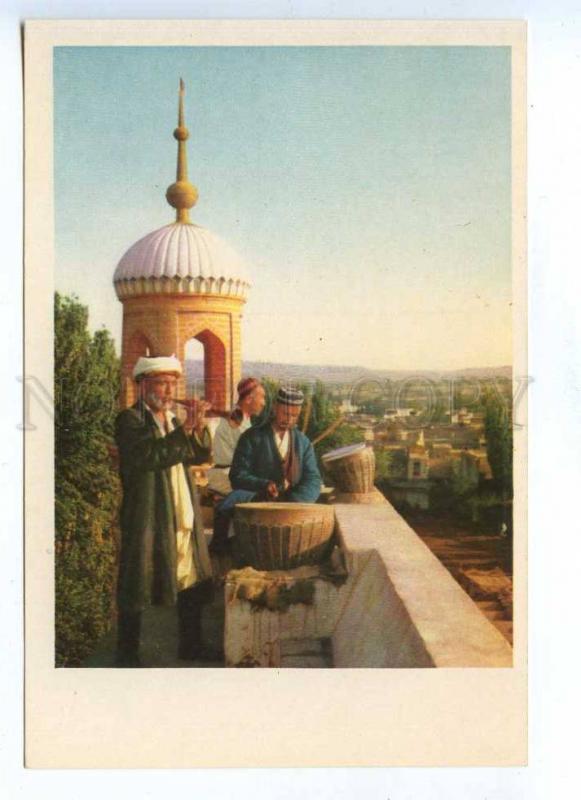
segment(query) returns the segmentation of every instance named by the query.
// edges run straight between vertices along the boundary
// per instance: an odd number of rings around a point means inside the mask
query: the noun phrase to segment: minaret
[[[175,355],[184,363],[187,342],[194,338],[202,343],[204,351],[204,385],[202,393],[217,409],[231,408],[234,404],[236,386],[241,376],[241,314],[249,285],[245,265],[232,249],[208,230],[191,222],[189,213],[198,200],[198,189],[188,180],[186,141],[189,137],[184,111],[184,82],[180,78],[178,104],[178,125],[173,134],[178,144],[176,178],[166,191],[167,202],[176,210],[176,220],[140,239],[122,257],[115,271],[114,284],[118,299],[123,303],[122,379],[122,406],[131,405],[137,395],[131,375],[135,361],[147,352],[158,355]],[[183,380],[179,393],[184,397],[186,388]]]

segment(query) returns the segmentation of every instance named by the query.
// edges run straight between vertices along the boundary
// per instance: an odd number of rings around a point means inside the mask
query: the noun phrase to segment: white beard
[[[153,394],[147,394],[145,400],[147,404],[152,410],[156,411],[169,410],[173,405],[173,400],[164,400],[160,399]]]

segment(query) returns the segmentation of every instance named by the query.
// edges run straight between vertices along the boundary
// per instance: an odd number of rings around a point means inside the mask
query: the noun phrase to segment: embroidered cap
[[[238,403],[254,391],[254,389],[260,386],[260,382],[256,379],[252,377],[248,377],[241,380],[237,385]]]
[[[275,399],[278,404],[298,406],[303,404],[304,400],[304,395],[301,390],[288,386],[281,386],[279,389]]]

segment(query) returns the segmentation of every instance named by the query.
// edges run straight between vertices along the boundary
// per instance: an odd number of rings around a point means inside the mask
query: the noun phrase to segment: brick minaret
[[[204,394],[217,409],[231,408],[235,400],[235,388],[241,376],[241,316],[249,285],[243,263],[229,247],[206,229],[190,222],[189,211],[198,199],[197,189],[188,181],[186,143],[189,133],[184,123],[184,84],[180,79],[178,125],[173,134],[178,143],[177,179],[167,190],[166,199],[176,211],[176,221],[146,236],[131,247],[120,261],[115,272],[114,284],[118,298],[123,304],[122,366],[122,406],[131,405],[135,399],[135,386],[131,376],[134,365],[140,355],[176,355],[183,363],[187,342],[194,337],[202,343],[204,350]],[[185,396],[185,380],[181,380],[180,395]]]

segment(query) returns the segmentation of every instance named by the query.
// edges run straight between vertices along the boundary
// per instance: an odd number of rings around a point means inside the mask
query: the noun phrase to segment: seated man
[[[235,451],[230,474],[233,490],[216,508],[214,535],[210,548],[214,553],[226,549],[229,526],[236,503],[270,500],[279,500],[289,502],[314,503],[319,497],[322,483],[312,444],[306,436],[296,428],[304,398],[301,391],[281,386],[275,400],[272,420],[260,426],[251,428],[242,434]]]
[[[237,389],[238,393],[238,400],[236,406],[229,417],[221,419],[215,431],[213,443],[214,467],[208,471],[208,487],[213,493],[223,496],[228,495],[232,490],[229,475],[235,449],[242,434],[251,427],[252,417],[256,417],[263,411],[265,404],[265,389],[256,378],[248,377],[239,382]]]

